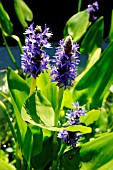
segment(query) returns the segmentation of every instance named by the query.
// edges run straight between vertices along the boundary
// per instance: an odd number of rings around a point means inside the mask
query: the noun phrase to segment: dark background
[[[63,30],[67,20],[73,15],[76,13],[77,13],[78,5],[78,0],[33,0],[24,0],[31,10],[32,10],[33,14],[33,22],[38,25],[39,25],[43,28],[46,22],[47,26],[48,27],[49,27],[53,34],[51,41],[54,42],[56,42],[63,38]],[[15,12],[14,7],[13,0],[1,0],[2,3],[5,9],[9,15],[11,20],[13,24],[13,34],[14,34],[20,37],[22,44],[24,43],[23,28],[18,19]],[[106,37],[108,35],[110,27],[111,17],[111,12],[113,8],[113,0],[98,0],[99,6],[99,8],[98,17],[103,16],[104,16],[104,23],[105,21],[104,28],[104,37]],[[88,4],[96,1],[92,0],[82,0],[82,4],[81,9],[82,10],[86,9]],[[7,37],[8,45],[16,45],[16,42],[13,40]],[[3,45],[3,41],[1,35],[0,36],[0,46],[2,46]]]

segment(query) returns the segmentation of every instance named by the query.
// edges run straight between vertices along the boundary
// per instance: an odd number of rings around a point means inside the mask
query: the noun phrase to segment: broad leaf
[[[22,142],[23,144],[25,136],[27,129],[27,125],[22,118],[20,112],[21,114],[21,108],[28,96],[29,92],[29,88],[25,81],[10,68],[8,68],[7,73],[7,78],[8,86],[10,93],[11,98],[14,109],[14,111],[16,118],[18,126],[18,140]]]
[[[33,146],[32,153],[32,157],[37,155],[38,154],[42,151],[42,142],[43,138],[42,129],[37,126],[30,124],[29,126],[33,135]]]
[[[43,148],[41,153],[36,155],[35,157],[32,157],[31,163],[34,169],[37,170],[50,169],[47,167],[46,169],[46,167],[52,160],[52,155],[53,157],[52,153],[53,155],[52,150],[52,148],[51,150],[53,138],[50,138],[43,143]]]
[[[67,152],[65,152],[61,158],[62,166],[65,170],[70,170],[68,169],[73,170],[79,170],[80,158],[80,148],[78,147],[75,148]]]
[[[50,103],[44,95],[39,91],[38,91],[35,93],[26,100],[26,102],[25,107],[28,113],[32,118],[34,121],[38,123],[40,119],[41,119],[41,120],[45,125],[52,126],[54,125],[54,111]]]
[[[90,54],[97,48],[101,47],[101,45],[103,40],[104,26],[104,22],[103,17],[101,17],[97,20],[96,20],[94,24],[92,25],[91,26],[87,33],[86,34],[83,40],[82,41],[80,49],[80,52],[83,54]]]
[[[90,103],[91,105],[92,110],[94,108],[102,107],[101,106],[103,99],[104,96],[109,89],[113,82],[113,66],[112,68],[113,59],[112,55],[113,51],[113,43],[111,43],[104,51],[101,56],[97,61],[84,75],[80,80],[76,81],[76,82],[73,93],[74,100],[77,101],[79,98],[79,102],[83,104],[85,104],[85,102],[89,101],[89,105]],[[84,97],[85,95],[85,99],[83,102]],[[76,94],[80,93],[79,94],[79,95]]]
[[[14,71],[10,68],[8,68],[7,72],[7,76],[8,86],[11,94],[20,112],[22,107],[22,106],[27,98],[29,94],[30,90],[29,86],[28,85],[25,81],[26,80],[24,80]]]
[[[0,0],[0,29],[1,27],[3,31],[10,35],[11,33],[12,35],[13,29],[13,25],[8,14],[5,10]]]
[[[19,20],[22,25],[22,26],[26,28],[28,25],[26,21],[32,21],[33,17],[33,14],[31,10],[23,0],[19,0],[18,2],[18,0],[14,0],[14,5],[15,11]]]
[[[57,131],[58,132],[64,129],[68,131],[70,131],[74,132],[79,131],[84,134],[88,133],[92,133],[90,132],[92,131],[90,127],[88,127],[80,125],[76,125],[64,127],[58,127],[52,126],[48,126],[41,124],[35,122],[37,121],[31,119],[33,118],[29,117],[31,116],[29,115],[24,112],[24,114],[22,116],[24,120],[32,124],[33,125],[39,126],[41,128],[52,131]]]
[[[79,12],[71,17],[67,22],[64,28],[64,29],[63,33],[65,38],[67,35],[71,35],[73,39],[73,41],[77,41],[83,36],[87,29],[89,25],[89,16],[87,12],[87,10],[86,10]]]
[[[98,110],[92,109],[94,110],[90,110],[90,111],[86,113],[86,116],[83,116],[79,119],[81,119],[83,123],[85,123],[86,126],[88,126],[98,120],[100,115],[101,111],[99,108]]]
[[[9,164],[6,162],[0,159],[0,170],[16,170],[16,168],[10,164]]]
[[[113,147],[112,143],[113,139],[113,133],[109,133],[111,134],[102,135],[102,136],[97,138],[92,141],[88,142],[87,143],[82,145],[82,147],[80,151],[80,155],[82,163],[82,168],[81,166],[80,170],[91,170],[100,168],[100,170],[102,166],[104,167],[105,163],[107,168],[107,166],[108,162],[113,160]],[[109,169],[105,169],[103,170],[107,170]]]

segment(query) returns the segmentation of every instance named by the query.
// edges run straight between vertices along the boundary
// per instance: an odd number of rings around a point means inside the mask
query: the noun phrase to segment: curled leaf
[[[24,28],[28,27],[28,23],[25,21],[30,21],[28,22],[32,21],[33,17],[33,14],[31,10],[23,0],[19,0],[18,2],[18,0],[14,0],[14,5],[15,11],[19,20],[23,27],[26,27]]]

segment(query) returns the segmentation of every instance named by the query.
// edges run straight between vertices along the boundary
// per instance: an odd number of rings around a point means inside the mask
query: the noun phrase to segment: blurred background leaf
[[[24,28],[28,27],[28,25],[27,20],[28,22],[32,21],[33,17],[33,14],[31,10],[28,6],[23,0],[19,0],[18,2],[18,0],[14,0],[14,8],[18,18],[20,22]]]
[[[12,34],[13,30],[13,25],[8,14],[5,10],[0,0],[0,28],[5,32],[10,35]]]

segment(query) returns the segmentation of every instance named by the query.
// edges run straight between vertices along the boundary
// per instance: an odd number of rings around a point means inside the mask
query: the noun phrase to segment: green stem
[[[36,90],[36,80],[33,76],[31,82],[30,92],[29,96],[31,96]]]
[[[12,105],[10,98],[6,96],[3,92],[0,91],[0,95],[4,98]]]
[[[82,0],[79,0],[78,3],[78,12],[80,12],[82,3]]]
[[[21,54],[25,53],[23,51],[21,42],[18,36],[15,35],[11,35],[12,38],[16,40],[20,49]]]
[[[2,31],[2,35],[6,48],[11,59],[16,69],[19,70],[19,68],[13,55],[8,45],[5,37],[4,34],[3,29]]]
[[[53,159],[52,170],[56,170],[57,168],[57,162],[58,158],[57,160],[58,152],[58,145],[57,136],[57,132],[54,132],[53,141]],[[57,102],[58,100],[57,105],[55,111],[55,117],[54,122],[55,126],[58,126],[59,114],[62,102],[63,96],[64,88],[60,88],[58,94],[58,98]]]
[[[58,97],[58,98],[57,102],[58,100],[57,105],[55,111],[55,121],[54,119],[55,126],[58,126],[59,112],[61,107],[63,96],[64,88],[59,88]]]
[[[57,159],[59,159],[63,153],[66,147],[66,143],[62,143],[60,150],[58,153],[58,155]]]
[[[17,141],[17,137],[12,123],[8,114],[6,107],[2,101],[0,101],[0,105],[1,109],[2,109],[7,121],[8,122],[12,133],[15,140],[16,141]]]

